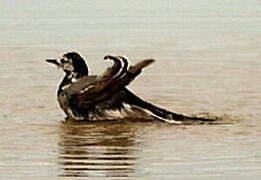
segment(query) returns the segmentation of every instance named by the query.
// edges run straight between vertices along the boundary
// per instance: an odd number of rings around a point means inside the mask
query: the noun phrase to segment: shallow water
[[[260,1],[246,1],[216,1],[200,0],[195,2],[187,1],[118,1],[91,1],[17,1],[1,2],[0,21],[0,105],[1,109],[0,114],[0,179],[151,179],[259,179],[261,175],[261,136],[260,113],[261,86],[259,82],[261,73],[261,17]],[[172,125],[156,122],[110,122],[75,124],[62,123],[64,115],[56,104],[56,87],[63,74],[43,61],[47,58],[52,58],[72,49],[80,52],[87,60],[93,74],[101,73],[106,66],[102,59],[107,54],[127,55],[133,61],[145,58],[154,58],[158,61],[146,70],[129,88],[143,98],[160,106],[183,114],[221,118],[222,123],[215,125]]]

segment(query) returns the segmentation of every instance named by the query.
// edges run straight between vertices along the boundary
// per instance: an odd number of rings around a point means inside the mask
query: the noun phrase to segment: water
[[[20,1],[1,1],[0,22],[0,105],[1,109],[0,114],[0,179],[155,179],[261,179],[261,143],[259,138],[261,134],[260,115],[261,86],[259,82],[261,68],[261,10],[259,1],[227,1],[223,0],[214,2],[209,0],[189,1],[152,1],[78,1],[34,1],[30,0]],[[52,58],[72,50],[80,52],[87,60],[93,74],[101,73],[106,66],[102,59],[105,54],[127,55],[133,61],[153,57],[158,61],[146,70],[129,88],[143,98],[160,106],[180,113],[222,118],[224,123],[217,125],[171,125],[163,123],[129,122],[113,122],[77,124],[62,124],[64,115],[56,104],[56,87],[63,74],[43,61],[47,58]]]

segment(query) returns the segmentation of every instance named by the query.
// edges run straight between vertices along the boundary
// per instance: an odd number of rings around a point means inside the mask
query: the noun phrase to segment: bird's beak
[[[56,65],[57,67],[61,67],[61,64],[56,60],[58,59],[47,59],[46,62]]]

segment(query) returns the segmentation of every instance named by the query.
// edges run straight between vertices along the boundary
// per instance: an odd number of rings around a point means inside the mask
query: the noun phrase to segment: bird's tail
[[[163,120],[167,122],[190,122],[195,122],[195,121],[204,123],[205,122],[212,122],[216,121],[215,119],[211,119],[198,117],[189,117],[182,114],[180,114],[163,109],[152,104],[143,100],[134,94],[129,91],[126,95],[127,97],[124,99],[128,101],[127,103],[140,107],[148,111],[153,114],[156,118]]]

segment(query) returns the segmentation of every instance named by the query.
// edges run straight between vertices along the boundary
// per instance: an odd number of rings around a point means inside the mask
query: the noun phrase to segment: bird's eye
[[[62,62],[60,63],[64,63],[67,62],[63,59],[59,60]]]

